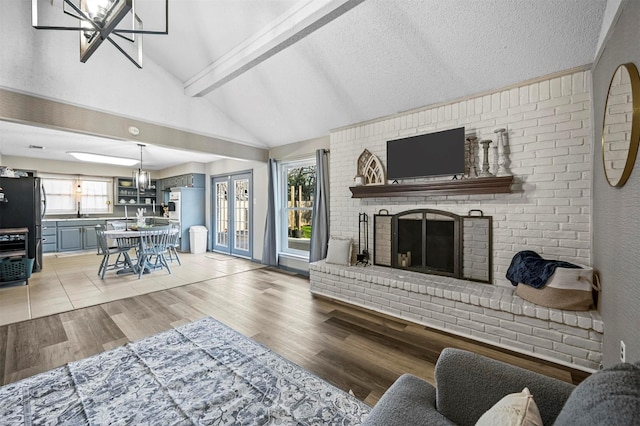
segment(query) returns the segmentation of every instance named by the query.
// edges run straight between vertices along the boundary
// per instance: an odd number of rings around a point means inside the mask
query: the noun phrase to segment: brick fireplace
[[[332,235],[358,240],[358,213],[367,213],[371,219],[383,209],[391,215],[414,209],[437,209],[463,216],[476,209],[493,218],[493,258],[492,284],[510,286],[505,274],[514,254],[523,250],[534,250],[544,257],[591,265],[590,225],[591,219],[591,162],[592,142],[590,132],[590,73],[586,70],[526,83],[476,97],[433,106],[335,130],[330,133],[330,219]],[[357,160],[365,148],[386,164],[386,140],[450,128],[464,126],[466,133],[481,139],[495,139],[494,129],[505,128],[510,152],[510,171],[514,178],[510,193],[435,195],[409,195],[397,197],[352,198],[350,187],[357,172]],[[426,182],[430,179],[411,179],[399,184]],[[495,155],[493,143],[488,155],[493,159]],[[369,236],[374,233],[372,220],[369,224]],[[492,160],[492,173],[496,169]]]
[[[505,274],[513,256],[521,250],[534,250],[545,258],[591,265],[591,156],[593,143],[590,128],[590,71],[574,70],[561,75],[538,79],[476,96],[431,106],[334,130],[330,133],[330,222],[332,235],[358,240],[358,217],[361,212],[373,217],[383,211],[391,216],[406,211],[429,209],[440,210],[463,217],[473,210],[480,210],[493,219],[490,255],[491,266],[487,275],[468,275],[484,284],[449,276],[417,273],[388,256],[389,267],[346,267],[342,269],[320,263],[310,267],[312,292],[339,299],[437,328],[588,370],[597,369],[601,356],[602,322],[597,312],[575,313],[546,309],[526,302],[516,296]],[[369,198],[352,198],[350,187],[357,172],[357,160],[365,148],[386,164],[386,140],[464,126],[467,135],[494,141],[489,150],[491,172],[496,172],[495,129],[506,128],[512,183],[509,193],[425,195],[380,196]],[[390,237],[385,244],[376,238],[371,255],[378,262],[394,247]],[[434,179],[413,179],[399,184],[428,183]],[[370,221],[369,235],[374,235],[374,221]],[[412,251],[412,261],[415,249],[399,248],[400,252]],[[475,257],[463,255],[463,263]]]

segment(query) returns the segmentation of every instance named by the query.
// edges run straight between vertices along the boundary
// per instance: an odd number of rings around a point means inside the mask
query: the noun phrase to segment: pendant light
[[[134,172],[134,180],[136,188],[140,190],[150,189],[151,183],[150,172],[142,170],[142,148],[146,145],[142,144],[138,144],[140,147],[140,165],[138,170]]]
[[[157,22],[162,16],[164,23],[164,28],[148,30],[144,28],[142,20],[138,15],[140,8],[136,8],[136,0],[62,0],[61,14],[54,15],[53,11],[61,8],[51,0],[52,11],[42,10],[40,3],[47,3],[43,0],[32,0],[32,26],[37,29],[48,30],[71,30],[80,32],[80,62],[85,63],[104,41],[108,41],[137,67],[142,68],[142,34],[167,35],[169,19],[169,0],[164,0],[164,8],[161,1],[146,1],[149,16],[155,16]],[[79,25],[73,26],[65,26],[68,16],[79,19]],[[49,19],[53,19],[53,25],[47,25]]]

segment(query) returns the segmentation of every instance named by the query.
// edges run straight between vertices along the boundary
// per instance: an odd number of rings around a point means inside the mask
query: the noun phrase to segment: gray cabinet
[[[53,252],[57,251],[57,227],[55,221],[42,221],[42,247],[43,253]]]
[[[83,249],[97,249],[97,235],[95,229],[95,224],[92,226],[82,226],[82,233]]]
[[[67,222],[58,221],[57,234],[58,252],[80,250],[97,249],[97,238],[95,230],[95,225],[100,224],[104,224],[104,221],[65,221]]]
[[[82,250],[82,228],[77,226],[67,226],[58,228],[58,243],[59,251],[65,251]]]
[[[187,174],[182,176],[183,182],[183,186],[199,188],[205,188],[205,174],[194,173],[192,174]]]
[[[152,205],[153,203],[157,203],[157,191],[156,189],[157,183],[156,179],[151,181],[151,189],[144,190],[136,188],[132,179],[132,178],[119,177],[115,179],[115,184],[116,204],[121,205],[132,205],[136,206],[143,205]]]
[[[205,188],[205,174],[199,173],[191,173],[177,176],[169,177],[162,180],[162,190],[168,191],[170,188],[181,187],[186,187]]]

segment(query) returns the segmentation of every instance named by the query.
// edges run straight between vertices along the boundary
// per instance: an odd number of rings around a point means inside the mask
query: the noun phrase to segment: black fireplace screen
[[[491,282],[492,259],[491,261],[492,218],[482,215],[482,211],[474,210],[467,216],[461,216],[439,210],[423,209],[403,212],[393,215],[374,215],[374,264],[432,274],[448,276],[484,282]]]

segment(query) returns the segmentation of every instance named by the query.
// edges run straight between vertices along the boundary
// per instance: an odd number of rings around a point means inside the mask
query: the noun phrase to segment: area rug
[[[370,411],[369,406],[252,340],[211,318],[200,320],[64,366],[0,388],[0,418],[3,425],[59,424],[76,425],[134,424],[139,425],[237,425],[289,424],[304,425],[354,425],[362,423]]]

